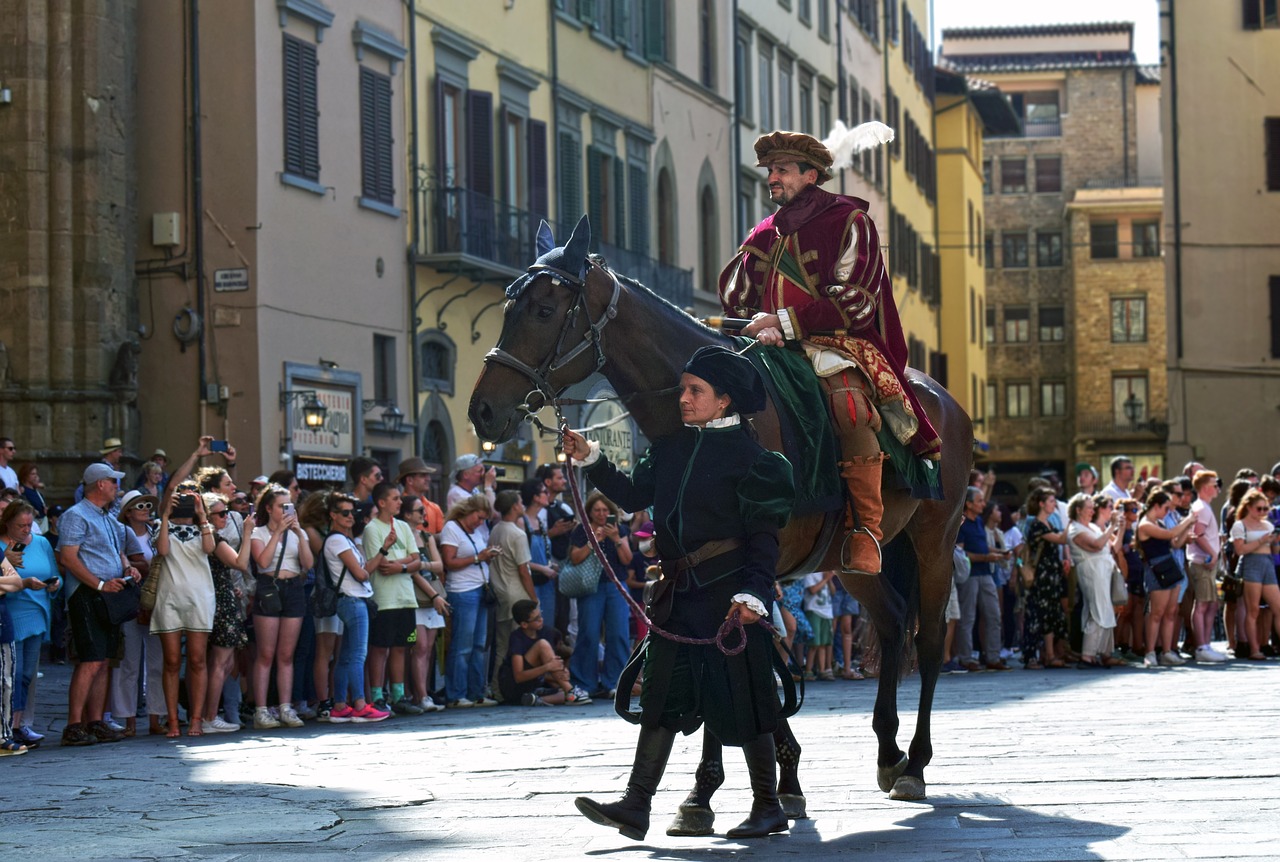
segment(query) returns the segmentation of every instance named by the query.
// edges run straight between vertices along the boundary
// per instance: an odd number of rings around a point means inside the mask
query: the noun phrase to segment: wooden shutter
[[[527,172],[529,187],[528,208],[535,215],[544,218],[548,216],[548,167],[547,144],[547,125],[544,121],[529,120],[527,124],[527,157],[528,167]]]
[[[1264,121],[1266,173],[1268,191],[1280,191],[1280,117],[1266,117]]]
[[[666,60],[665,7],[665,0],[645,0],[645,54],[648,59],[655,60]]]
[[[631,250],[647,257],[650,245],[647,170],[645,166],[631,163],[628,167],[629,180],[628,189],[630,222]]]
[[[1269,281],[1270,328],[1271,358],[1280,358],[1280,276],[1270,276]]]
[[[434,82],[435,152],[435,186],[441,189],[448,187],[454,182],[454,178],[447,176],[447,167],[445,163],[445,155],[447,149],[445,115],[445,85],[443,80],[438,74]]]
[[[492,198],[494,193],[494,165],[493,96],[490,92],[468,89],[466,97],[467,157],[466,167],[467,185],[472,192]]]
[[[388,204],[394,204],[394,179],[391,104],[391,78],[361,66],[360,73],[360,120],[362,164],[362,193],[364,197]]]
[[[285,33],[283,46],[284,172],[318,181],[320,170],[318,151],[318,97],[316,81],[317,57],[315,46]]]
[[[557,214],[560,227],[557,234],[567,241],[569,233],[582,213],[582,177],[581,160],[582,156],[580,143],[574,135],[566,132],[559,132],[557,149],[558,167],[558,195]]]
[[[619,247],[630,248],[627,244],[626,216],[626,173],[625,166],[621,159],[613,158],[613,184],[612,188],[614,200],[613,214],[614,220],[614,227],[612,243]]]
[[[594,146],[589,146],[587,156],[588,169],[587,174],[588,214],[592,227],[591,251],[597,251],[600,239],[605,227],[605,198],[603,189],[605,160],[604,154]]]
[[[1243,0],[1243,28],[1249,30],[1257,30],[1262,29],[1262,21],[1261,0]]]

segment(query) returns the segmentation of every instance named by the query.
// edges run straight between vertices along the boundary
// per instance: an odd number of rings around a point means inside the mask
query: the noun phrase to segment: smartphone
[[[16,553],[22,553],[27,546],[25,543],[15,543],[11,545],[10,544],[9,549]]]
[[[229,451],[229,443],[225,440],[213,440],[210,444],[210,452],[218,452],[225,453]]]
[[[290,516],[295,514],[295,505],[291,502],[286,502],[283,506],[283,512],[286,517]]]
[[[618,521],[618,516],[612,514],[607,516],[607,525],[617,525]]]

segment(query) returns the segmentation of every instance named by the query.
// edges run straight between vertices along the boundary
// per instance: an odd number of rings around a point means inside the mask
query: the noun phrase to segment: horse
[[[539,233],[540,258],[508,290],[498,344],[487,355],[469,405],[469,416],[479,437],[498,443],[512,438],[519,424],[549,406],[558,407],[557,397],[568,387],[599,371],[609,383],[648,439],[656,439],[679,430],[682,424],[674,394],[685,362],[697,348],[712,344],[732,346],[728,338],[633,280],[610,269],[605,261],[586,254],[590,229],[584,216],[564,248],[553,248],[549,227]],[[944,615],[952,586],[952,561],[972,458],[972,422],[951,394],[924,373],[909,368],[908,377],[942,442],[940,499],[921,500],[896,487],[884,486],[882,575],[840,574],[844,586],[860,603],[874,627],[882,659],[872,725],[878,741],[877,785],[893,799],[916,800],[927,798],[924,771],[933,754],[929,715],[943,659]],[[780,535],[779,577],[812,571],[841,569],[840,542],[832,542],[816,566],[810,555],[819,541],[823,514],[794,516]],[[898,746],[897,688],[907,661],[907,636],[913,629],[921,682],[916,729],[906,754]],[[762,446],[782,452],[778,411],[772,404],[751,419]],[[788,759],[793,774],[799,748]]]

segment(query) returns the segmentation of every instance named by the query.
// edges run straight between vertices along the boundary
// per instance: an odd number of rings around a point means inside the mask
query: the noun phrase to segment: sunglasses
[[[227,517],[227,510],[223,510],[211,511],[208,514],[211,516]]]
[[[1265,513],[1270,511],[1270,507],[1265,505],[1258,505],[1252,509],[1257,512],[1261,512]]]
[[[354,516],[354,509],[346,508],[348,509],[343,509],[335,510],[334,514],[340,517],[350,517]]]
[[[154,507],[151,502],[144,502],[133,505],[131,508],[143,511],[151,511]]]

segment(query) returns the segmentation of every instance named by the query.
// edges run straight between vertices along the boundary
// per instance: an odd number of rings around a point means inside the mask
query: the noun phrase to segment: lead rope
[[[644,609],[632,596],[613,571],[593,531],[588,526],[588,521],[576,476],[576,470],[569,463],[567,472],[576,516],[582,524],[593,552],[614,585],[639,619],[645,622],[651,632],[674,642],[691,645],[715,645],[720,652],[727,656],[736,656],[744,651],[747,641],[745,627],[737,611],[725,619],[714,638],[691,638],[667,631],[652,623]],[[776,636],[779,632],[762,616],[758,621],[767,631]],[[730,637],[736,633],[739,641],[732,647],[727,645]]]

